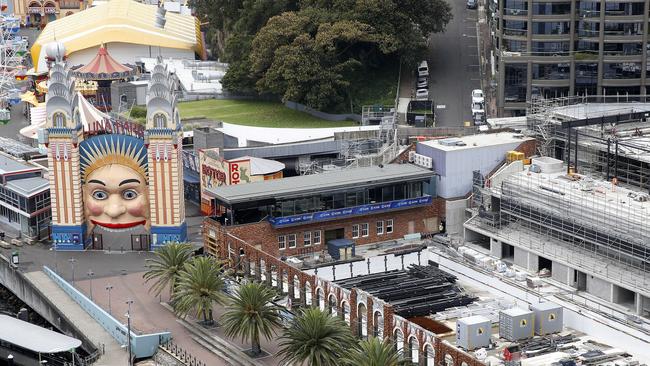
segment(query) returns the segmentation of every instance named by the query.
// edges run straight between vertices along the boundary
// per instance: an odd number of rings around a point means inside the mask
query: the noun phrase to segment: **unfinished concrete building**
[[[564,98],[556,100],[544,100],[531,104],[526,128],[521,132],[539,139],[538,154],[542,156],[526,166],[520,161],[504,164],[491,175],[485,176],[476,171],[474,179],[473,201],[476,215],[464,224],[466,240],[481,246],[495,256],[530,271],[550,270],[552,278],[596,300],[600,299],[641,316],[650,318],[650,199],[648,195],[650,186],[650,104],[637,102],[599,103],[582,98]]]
[[[550,270],[552,278],[592,297],[616,304],[640,316],[650,318],[650,231],[649,219],[650,205],[648,195],[637,190],[624,188],[603,180],[595,180],[585,175],[565,174],[563,161],[545,157],[533,160],[532,165],[525,167],[520,160],[507,165],[485,180],[477,179],[474,200],[477,214],[465,223],[465,239],[504,261],[534,272],[544,269]]]

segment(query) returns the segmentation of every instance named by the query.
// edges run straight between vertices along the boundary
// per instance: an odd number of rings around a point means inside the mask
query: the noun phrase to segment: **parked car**
[[[428,82],[426,79],[423,81],[418,80],[416,85],[417,87],[417,89],[428,89],[429,85],[428,86]]]
[[[484,97],[483,93],[481,89],[475,89],[473,90],[472,91],[472,101],[474,104],[475,100],[477,102],[482,102],[484,101]]]
[[[470,9],[476,9],[478,4],[478,1],[476,0],[467,0],[467,8]]]
[[[418,72],[418,76],[421,77],[428,77],[429,75],[428,62],[426,61],[422,61],[419,65],[417,70]]]
[[[486,124],[485,117],[485,113],[482,111],[481,111],[473,114],[473,121],[475,126],[481,126]]]
[[[427,89],[417,89],[416,92],[416,99],[423,100],[428,99],[429,95],[429,93]]]
[[[473,115],[477,113],[484,113],[484,102],[482,101],[473,101],[471,105],[472,116]]]

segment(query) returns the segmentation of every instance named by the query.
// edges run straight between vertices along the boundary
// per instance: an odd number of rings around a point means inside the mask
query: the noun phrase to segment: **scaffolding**
[[[550,259],[569,262],[572,267],[582,269],[589,273],[599,273],[608,278],[642,289],[650,289],[650,223],[648,219],[650,212],[650,198],[646,194],[616,186],[606,181],[594,180],[586,176],[555,174],[531,173],[525,171],[512,174],[499,185],[491,188],[491,196],[483,196],[478,214],[468,221],[469,225],[494,234],[496,238],[528,249]],[[478,186],[474,190],[480,190],[485,187]],[[481,180],[477,178],[476,183],[481,184]]]
[[[553,99],[536,99],[530,103],[526,134],[537,138],[539,142],[538,155],[551,157],[564,161],[567,166],[580,173],[589,175],[597,179],[610,180],[616,178],[616,182],[646,191],[650,190],[650,128],[647,122],[647,111],[650,111],[650,97],[642,96],[628,96],[624,99],[618,96],[599,97],[572,97]],[[565,128],[567,122],[576,121],[585,121],[591,119],[591,124],[570,128]],[[600,119],[607,122],[593,124],[593,119]]]

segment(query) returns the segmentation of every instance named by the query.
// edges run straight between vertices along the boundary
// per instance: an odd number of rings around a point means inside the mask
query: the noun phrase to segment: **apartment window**
[[[288,237],[288,247],[291,248],[295,248],[297,243],[297,238],[296,234],[289,234]]]
[[[384,221],[380,221],[382,220],[376,222],[376,231],[377,235],[382,235],[384,232]]]
[[[304,232],[303,236],[304,246],[309,246],[312,244],[311,237],[311,232]]]
[[[390,219],[386,220],[386,233],[392,233],[393,231],[393,219]]]
[[[368,237],[369,235],[369,225],[368,223],[365,223],[361,224],[361,236],[364,237]]]
[[[313,232],[313,241],[314,245],[320,245],[321,243],[321,231],[319,230]]]
[[[353,226],[352,224],[352,238],[358,238],[359,236],[359,226],[358,224],[354,224]]]
[[[278,246],[279,250],[283,250],[286,249],[286,236],[282,235],[280,236],[278,236]]]

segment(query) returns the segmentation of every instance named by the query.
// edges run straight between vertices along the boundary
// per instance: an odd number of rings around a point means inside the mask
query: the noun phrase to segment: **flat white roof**
[[[580,119],[591,118],[627,113],[650,111],[650,103],[632,102],[628,103],[584,103],[558,107],[552,110],[556,116],[572,119]]]
[[[509,132],[501,132],[497,133],[478,134],[448,139],[431,140],[422,142],[421,143],[436,149],[447,151],[453,151],[477,148],[489,146],[496,146],[505,144],[522,143],[526,141],[533,140],[533,138],[525,137],[520,134]],[[448,140],[453,140],[464,143],[464,146],[453,145],[451,146],[443,144]]]
[[[0,339],[7,342],[28,350],[39,353],[57,353],[70,351],[80,346],[82,342],[77,339],[58,333],[6,315],[0,315]]]

